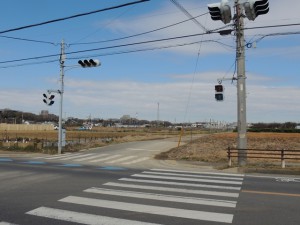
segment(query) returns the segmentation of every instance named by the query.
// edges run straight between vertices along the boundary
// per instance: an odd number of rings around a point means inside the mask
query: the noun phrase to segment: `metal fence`
[[[300,150],[294,150],[280,149],[282,150],[274,149],[237,149],[228,147],[227,151],[228,161],[228,165],[232,167],[232,158],[238,158],[239,156],[244,157],[246,157],[250,159],[266,159],[281,160],[281,167],[284,168],[286,167],[286,160],[300,160]],[[241,150],[240,152],[238,151]]]

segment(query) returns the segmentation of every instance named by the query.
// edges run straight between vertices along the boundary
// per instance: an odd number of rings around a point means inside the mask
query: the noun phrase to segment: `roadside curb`
[[[238,171],[242,173],[256,173],[273,174],[290,175],[300,175],[300,170],[282,169],[276,169],[258,168],[238,168]]]

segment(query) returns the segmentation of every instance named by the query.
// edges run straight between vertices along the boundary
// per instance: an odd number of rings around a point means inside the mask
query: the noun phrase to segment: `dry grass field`
[[[80,131],[73,128],[67,128],[66,136],[67,145],[65,151],[76,151],[84,149],[103,146],[108,144],[117,143],[148,140],[160,139],[177,136],[181,132],[175,129],[157,128],[124,128],[96,127],[91,130],[86,130]],[[54,153],[57,148],[58,130],[45,130],[43,131],[0,131],[0,150],[21,151],[23,150],[28,151],[40,151]],[[55,151],[50,151],[52,149]]]
[[[66,140],[74,144],[68,144],[65,151],[76,151],[84,149],[103,146],[109,144],[127,142],[160,139],[174,137],[179,138],[180,131],[174,129],[152,128],[99,128],[91,130],[79,131],[75,129],[67,129]],[[192,133],[202,136],[198,139],[194,139],[188,143],[160,154],[155,157],[158,159],[186,160],[188,161],[219,163],[226,164],[228,160],[227,155],[227,148],[236,148],[237,137],[237,133],[221,133],[207,134],[203,131],[197,130]],[[8,150],[12,151],[16,150],[37,151],[41,151],[45,152],[45,146],[41,142],[53,142],[52,150],[47,150],[48,153],[55,153],[57,148],[57,142],[58,130],[52,130],[50,131],[0,131],[0,150]],[[260,149],[279,150],[283,149],[294,150],[300,150],[300,133],[248,133],[248,149]],[[264,159],[248,159],[249,165],[250,163],[265,165],[270,164],[280,164],[280,160]],[[290,160],[286,163],[292,163],[297,162],[299,166],[300,160]],[[30,147],[34,142],[38,143],[34,149],[25,147]],[[187,141],[189,138],[189,132],[185,132]],[[237,159],[233,158],[233,163],[236,163]],[[26,139],[29,143],[22,143]],[[16,139],[19,142],[16,144]]]
[[[169,151],[156,156],[156,158],[161,159],[187,160],[192,161],[199,161],[219,163],[225,163],[228,161],[227,154],[227,147],[236,148],[237,137],[237,133],[220,133],[218,134],[213,134],[205,135],[185,145],[183,145],[178,148],[174,148]],[[300,150],[300,133],[248,133],[248,149],[258,149],[279,150],[283,149],[294,150]],[[280,160],[264,159],[248,159],[248,162],[256,164],[259,163],[264,164],[273,163],[275,162],[280,163]],[[233,162],[236,163],[236,157]],[[292,160],[289,162],[298,162]],[[297,161],[300,163],[300,160]]]
[[[175,130],[154,128],[106,128],[100,127],[98,128],[94,128],[91,130],[86,130],[80,131],[73,128],[67,128],[66,135],[66,140],[87,139],[115,138],[113,139],[123,138],[135,140],[139,140],[140,138],[144,139],[159,138],[165,138],[174,136],[179,134],[179,131]],[[0,139],[4,140],[29,139],[37,139],[42,140],[57,141],[58,135],[58,130],[47,130],[41,131],[38,130],[34,131],[0,131]]]

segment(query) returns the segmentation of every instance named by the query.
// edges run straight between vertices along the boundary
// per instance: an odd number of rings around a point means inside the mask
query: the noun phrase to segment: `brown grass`
[[[227,147],[236,148],[237,138],[237,133],[220,133],[218,134],[206,135],[200,138],[178,148],[174,148],[167,152],[159,154],[155,157],[158,159],[163,159],[186,160],[193,161],[216,162],[227,162]],[[296,133],[247,133],[248,144],[247,149],[262,149],[279,150],[283,149],[294,150],[300,150],[300,134]],[[273,160],[253,159],[249,159],[249,163],[253,163],[280,162],[280,160]],[[298,162],[300,163],[299,159]]]
[[[146,138],[144,139],[171,137],[178,134],[179,132],[175,130],[161,129],[156,129],[130,128],[93,128],[92,130],[80,131],[71,128],[67,128],[66,137],[67,140],[85,139],[108,138],[112,138],[116,139],[121,138],[129,138],[135,140],[135,139]],[[58,131],[56,130],[48,131],[43,131],[0,131],[0,137],[2,140],[7,139],[14,140],[18,138],[38,139],[42,140],[57,141],[58,135]]]

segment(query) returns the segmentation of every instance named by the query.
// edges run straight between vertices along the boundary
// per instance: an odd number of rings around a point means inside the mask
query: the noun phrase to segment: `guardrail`
[[[300,150],[292,150],[280,149],[282,150],[274,149],[237,149],[228,147],[227,151],[228,159],[228,165],[232,167],[232,158],[236,158],[240,155],[241,157],[245,156],[250,159],[252,158],[261,159],[276,159],[281,160],[281,168],[285,168],[286,165],[285,160],[300,160]]]

